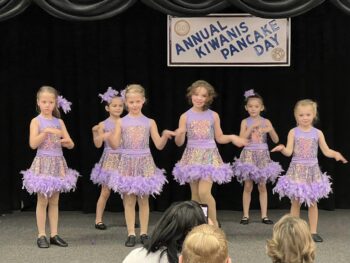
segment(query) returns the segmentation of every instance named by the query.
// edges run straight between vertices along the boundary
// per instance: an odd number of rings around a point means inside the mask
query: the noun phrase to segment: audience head
[[[179,259],[179,263],[227,263],[231,262],[231,261],[228,255],[228,247],[226,237],[223,231],[217,227],[208,224],[204,224],[193,228],[191,232],[187,236],[184,242],[181,255]]]
[[[273,263],[310,263],[314,262],[315,256],[315,244],[312,238],[310,230],[306,222],[300,218],[294,217],[290,215],[285,215],[274,225],[272,239],[267,240],[267,255],[271,258]]]
[[[162,255],[166,253],[169,262],[178,262],[178,255],[181,251],[183,242],[188,232],[194,227],[206,223],[206,218],[199,204],[194,201],[184,201],[186,202],[173,203],[164,213],[154,228],[153,232],[151,234],[149,243],[145,247],[148,251],[148,253],[162,250]]]

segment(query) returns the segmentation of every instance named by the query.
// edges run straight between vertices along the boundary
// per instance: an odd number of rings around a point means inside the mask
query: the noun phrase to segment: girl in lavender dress
[[[280,173],[283,171],[280,165],[276,162],[271,161],[267,143],[267,133],[274,143],[278,143],[279,139],[278,136],[269,120],[264,118],[260,115],[264,108],[263,98],[253,90],[249,90],[244,93],[245,99],[245,108],[249,115],[249,117],[241,121],[240,136],[248,139],[249,143],[242,151],[239,159],[236,159],[233,165],[234,175],[240,183],[244,182],[244,187],[242,200],[243,204],[243,216],[240,223],[245,225],[249,223],[249,211],[251,199],[251,193],[253,189],[253,183],[258,184],[259,197],[260,203],[262,223],[269,224],[274,224],[267,216],[267,194],[266,183],[275,181]]]
[[[279,151],[286,156],[290,156],[294,154],[288,170],[285,176],[280,177],[274,191],[280,195],[280,198],[287,196],[291,201],[291,215],[299,217],[301,204],[305,203],[308,207],[308,212],[310,228],[314,242],[321,242],[324,240],[317,234],[318,212],[317,203],[319,199],[327,197],[331,190],[330,178],[326,173],[322,173],[318,164],[317,154],[319,146],[325,156],[347,164],[347,160],[340,153],[329,148],[321,131],[313,127],[313,123],[317,118],[317,103],[311,100],[305,99],[297,102],[294,109],[294,113],[297,124],[297,127],[290,130],[287,141],[287,145],[278,145],[272,151]]]
[[[215,91],[212,85],[203,80],[197,80],[187,90],[187,97],[190,103],[193,105],[191,109],[181,115],[179,122],[179,126],[176,132],[175,143],[179,146],[183,145],[185,141],[185,137],[187,132],[187,145],[182,157],[173,170],[173,174],[176,180],[182,185],[186,183],[190,184],[192,200],[208,205],[208,216],[217,227],[218,223],[216,216],[216,203],[211,193],[212,185],[215,182],[220,184],[230,182],[233,174],[230,164],[223,163],[222,159],[218,151],[215,140],[219,143],[224,144],[231,142],[240,147],[246,143],[246,140],[241,138],[236,135],[224,135],[220,126],[220,119],[218,114],[212,110],[208,109],[216,95]]]
[[[148,242],[148,236],[149,204],[148,200],[150,195],[160,194],[163,186],[167,181],[162,170],[156,167],[151,154],[149,146],[150,135],[157,149],[162,150],[165,146],[168,139],[175,135],[173,131],[164,130],[160,137],[157,126],[155,121],[144,116],[141,111],[145,100],[145,92],[143,87],[137,84],[132,84],[127,87],[125,91],[125,103],[128,113],[125,117],[117,120],[115,129],[108,140],[112,148],[117,148],[121,144],[122,153],[115,172],[111,175],[108,186],[116,192],[120,193],[123,199],[125,216],[128,233],[128,237],[124,245],[130,247],[135,246],[136,241],[135,232],[135,206],[137,200],[139,207],[140,233],[140,240],[143,245]]]
[[[58,96],[58,92],[54,88],[47,86],[42,86],[37,93],[37,107],[40,114],[31,120],[30,127],[29,145],[33,149],[37,149],[37,153],[29,170],[20,172],[23,174],[23,186],[30,194],[37,193],[36,220],[37,220],[38,234],[37,244],[39,248],[49,248],[49,243],[45,234],[46,215],[47,207],[51,234],[50,243],[63,247],[68,246],[66,242],[58,236],[58,213],[59,193],[74,190],[79,175],[77,171],[68,168],[62,152],[62,146],[72,150],[74,144],[68,133],[64,123],[60,118],[60,113],[57,107],[61,107],[66,114],[70,109],[70,103],[61,96]]]
[[[101,192],[96,207],[95,229],[104,230],[108,227],[102,221],[105,206],[110,194],[110,188],[107,186],[110,178],[111,172],[116,170],[117,164],[120,158],[121,153],[120,149],[113,150],[110,146],[107,140],[108,137],[114,129],[117,121],[122,113],[124,108],[124,103],[122,97],[117,95],[119,92],[109,87],[107,91],[103,94],[98,94],[106,104],[105,109],[109,114],[108,118],[92,128],[93,140],[96,147],[99,148],[104,144],[104,150],[100,160],[94,167],[91,173],[91,180],[96,184],[101,185]]]

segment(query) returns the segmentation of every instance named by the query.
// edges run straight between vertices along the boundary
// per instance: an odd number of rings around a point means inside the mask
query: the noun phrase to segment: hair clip
[[[250,90],[245,91],[244,96],[245,98],[249,98],[248,97],[256,95],[254,91],[254,89],[250,89]]]
[[[101,97],[101,102],[106,101],[104,102],[110,103],[112,99],[118,95],[119,93],[119,92],[115,90],[111,87],[108,87],[107,91],[105,93],[97,95],[100,97]]]
[[[57,99],[57,104],[59,109],[60,107],[63,111],[65,113],[69,112],[71,109],[71,107],[72,103],[70,102],[62,96],[58,96]]]

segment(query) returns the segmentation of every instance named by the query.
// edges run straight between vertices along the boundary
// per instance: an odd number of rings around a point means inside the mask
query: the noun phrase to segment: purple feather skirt
[[[167,181],[165,175],[165,171],[158,168],[156,166],[151,155],[152,154],[134,155],[122,154],[118,163],[116,171],[112,172],[110,179],[108,183],[108,187],[122,195],[135,195],[139,196],[158,195],[161,193],[163,186]]]
[[[281,176],[272,192],[278,193],[281,198],[285,196],[292,200],[298,200],[300,204],[304,203],[309,207],[313,204],[318,202],[319,199],[327,197],[331,191],[331,186],[330,177],[324,173],[321,172],[318,164],[308,165],[297,163],[292,162],[285,176]]]
[[[110,180],[111,173],[117,169],[117,165],[120,159],[120,153],[104,152],[99,162],[100,163],[95,164],[94,168],[92,170],[90,178],[94,184],[102,185],[107,186]]]
[[[214,182],[220,184],[227,183],[231,181],[233,174],[230,164],[223,163],[222,159],[219,153],[217,148],[186,148],[183,155],[181,160],[176,164],[172,172],[176,181],[181,185],[194,181],[201,180],[206,180]]]
[[[23,187],[31,194],[35,193],[39,193],[47,197],[51,197],[53,193],[60,192],[68,192],[72,190],[75,190],[77,179],[80,176],[78,172],[72,169],[69,169],[63,156],[36,156],[31,166],[31,168],[25,171],[21,171],[21,174],[23,174]]]
[[[263,149],[253,150],[247,149],[243,149],[241,153],[240,158],[235,160],[233,164],[233,169],[234,175],[238,182],[242,183],[247,180],[251,180],[256,183],[260,183],[275,182],[278,176],[284,171],[278,162],[273,162],[270,158],[268,150]]]

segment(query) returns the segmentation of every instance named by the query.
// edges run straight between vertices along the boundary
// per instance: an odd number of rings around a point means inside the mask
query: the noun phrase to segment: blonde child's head
[[[36,98],[37,100],[36,109],[38,113],[42,113],[41,112],[39,105],[39,102],[43,94],[51,94],[53,97],[55,101],[55,105],[53,110],[52,115],[57,118],[60,118],[60,112],[58,108],[57,100],[59,95],[58,91],[54,88],[50,86],[45,86],[47,85],[40,87],[38,91],[37,90]]]
[[[142,96],[144,99],[145,97],[145,90],[141,85],[137,84],[131,84],[127,86],[125,90],[125,96],[126,98],[132,94],[138,94]]]
[[[306,222],[300,218],[294,217],[290,215],[285,215],[274,225],[272,239],[267,240],[267,253],[274,263],[310,263],[314,262],[315,256],[315,244],[312,238],[310,230]]]
[[[181,255],[183,263],[223,263],[228,262],[228,247],[226,237],[223,231],[217,227],[210,225],[206,224],[202,224],[193,228],[188,234],[184,242]]]
[[[193,83],[192,83],[190,87],[187,88],[187,92],[186,96],[190,104],[192,104],[192,95],[193,95],[201,88],[206,90],[207,94],[207,99],[205,104],[203,108],[204,110],[209,108],[212,103],[214,99],[217,95],[214,88],[211,84],[204,80],[198,80]]]
[[[316,102],[312,100],[308,99],[302,99],[304,100],[299,100],[296,104],[294,108],[294,115],[297,120],[298,111],[299,112],[302,108],[309,107],[310,107],[311,110],[314,116],[313,121],[314,124],[318,119],[318,112],[317,107],[318,107]]]
[[[130,103],[132,102],[138,104],[138,111],[140,111],[142,107],[146,100],[145,94],[145,90],[141,85],[137,84],[131,84],[126,87],[124,95],[125,97],[125,104],[126,108],[130,113]]]

